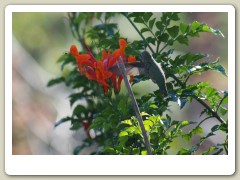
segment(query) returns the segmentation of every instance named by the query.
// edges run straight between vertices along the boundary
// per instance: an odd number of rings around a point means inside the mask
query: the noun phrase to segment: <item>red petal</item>
[[[128,58],[128,61],[126,62],[136,62],[135,56],[130,55]]]
[[[134,76],[130,76],[129,84],[130,83],[131,84],[134,78]]]
[[[71,54],[75,57],[79,55],[77,47],[74,45],[72,45],[70,49],[70,54]]]
[[[107,86],[103,86],[104,88],[104,92],[107,93],[108,93],[108,87]]]
[[[123,77],[121,74],[118,79],[118,82],[117,89],[120,89],[121,88],[121,84]]]
[[[114,90],[117,90],[117,78],[116,74],[112,74],[111,79],[112,82],[114,86]]]
[[[127,42],[123,39],[120,39],[119,42],[120,49],[124,49],[124,51],[127,45]]]
[[[82,54],[78,56],[78,58],[81,62],[83,65],[89,66],[93,68],[94,68],[94,64],[97,63],[95,61],[91,61],[91,56],[88,54]]]
[[[84,70],[86,77],[90,80],[97,80],[96,74],[94,70],[91,68],[84,68]]]

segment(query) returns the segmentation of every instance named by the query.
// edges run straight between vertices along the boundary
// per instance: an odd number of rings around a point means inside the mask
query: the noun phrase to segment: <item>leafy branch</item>
[[[71,124],[70,129],[74,131],[82,128],[86,135],[83,142],[73,150],[73,154],[79,154],[85,148],[97,144],[99,148],[90,154],[131,154],[135,155],[158,154],[169,154],[169,150],[174,148],[171,144],[182,138],[189,142],[193,136],[200,135],[200,140],[190,149],[179,147],[177,154],[196,154],[203,143],[217,131],[228,134],[228,121],[223,119],[227,112],[228,91],[219,91],[211,87],[209,82],[201,82],[194,84],[187,84],[190,77],[195,74],[200,74],[209,70],[220,72],[223,76],[228,76],[224,68],[219,63],[219,58],[215,61],[198,63],[198,60],[208,57],[208,55],[198,53],[194,54],[189,53],[172,58],[173,46],[176,42],[187,46],[190,37],[199,37],[201,32],[207,32],[217,35],[223,36],[220,30],[214,29],[205,24],[195,21],[189,24],[183,22],[177,23],[180,19],[177,12],[153,13],[149,12],[117,13],[91,13],[83,12],[81,13],[68,13],[69,24],[73,36],[80,44],[83,49],[79,52],[75,46],[71,46],[70,52],[62,55],[58,60],[61,70],[65,70],[62,75],[49,81],[48,87],[61,83],[74,90],[69,96],[69,102],[73,113],[56,121],[55,128],[69,120]],[[128,69],[130,64],[137,59],[140,53],[148,47],[156,61],[160,62],[168,80],[166,84],[170,96],[164,98],[159,90],[145,94],[137,99],[133,105],[129,100],[129,96],[121,91],[121,81],[123,78],[127,86],[127,90],[131,89],[126,76],[118,75],[108,71],[110,66],[114,65],[114,57],[121,55],[124,65]],[[166,113],[169,109],[169,101],[176,102],[181,110],[187,102],[191,103],[194,99],[204,107],[199,116],[205,115],[198,123],[187,120],[175,120]],[[129,22],[142,39],[129,43],[126,38],[121,38],[117,23],[111,23],[112,18],[119,14],[123,15]],[[228,153],[228,139],[227,134],[225,141],[210,147],[200,154],[213,154]],[[202,124],[211,118],[216,118],[220,124],[216,124],[212,127],[210,132],[203,136]],[[130,76],[130,80],[132,86],[150,78],[144,75]],[[130,96],[134,100],[134,94],[129,91]],[[138,29],[136,23],[142,24]],[[140,62],[134,62],[138,67]],[[87,62],[85,57],[90,57]],[[86,42],[91,42],[89,46]]]
[[[198,36],[199,32],[211,32],[217,35],[224,35],[218,30],[213,30],[213,29],[206,26],[207,25],[202,25],[199,23],[195,21],[192,25],[191,28],[192,31],[188,31],[186,30],[190,28],[187,25],[182,23],[180,26],[181,29],[184,34],[185,35],[181,35],[177,36],[175,35],[179,33],[177,32],[167,30],[170,32],[174,38],[169,40],[163,47],[159,52],[159,54],[168,46],[178,39],[181,38],[185,39],[188,35],[193,36]],[[225,123],[225,121],[217,114],[218,113],[212,110],[205,102],[195,95],[192,95],[192,97],[208,110],[212,115],[214,117],[221,123]],[[145,38],[140,31],[136,26],[131,19],[131,15],[130,13],[130,18],[128,14],[129,13],[122,13],[128,20],[141,37],[148,45],[149,48],[154,55],[154,51],[153,50]],[[174,79],[178,84],[181,88],[185,88],[186,86],[187,81],[190,76],[190,74],[187,78],[184,83],[175,76],[176,75],[172,73],[167,70],[166,67],[163,66],[164,71],[169,73],[167,74]],[[139,22],[144,24],[145,26],[146,24],[143,19],[142,20],[139,16],[135,15],[137,16],[132,15],[132,17],[135,17],[135,21],[139,23]],[[176,26],[174,26],[170,29],[176,29]],[[162,34],[163,34],[165,29],[163,29]],[[179,19],[177,18],[173,19],[175,20]],[[151,17],[147,18],[150,19],[150,18]],[[175,30],[178,31],[178,30],[179,29]]]

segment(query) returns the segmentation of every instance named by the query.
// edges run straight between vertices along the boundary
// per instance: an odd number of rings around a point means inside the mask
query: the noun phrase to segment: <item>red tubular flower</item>
[[[91,138],[89,131],[89,128],[91,124],[92,123],[87,121],[83,121],[79,123],[83,126],[85,133],[88,137],[88,138],[92,139]]]
[[[132,62],[136,62],[135,56],[130,55],[128,58],[128,62],[131,63]],[[134,78],[135,77],[131,75],[130,78],[129,82],[132,83],[132,82]]]
[[[77,61],[77,64],[80,72],[82,75],[82,67],[83,65],[87,66],[94,67],[94,65],[96,61],[91,55],[87,54],[79,54],[78,51],[77,47],[74,45],[72,45],[70,49],[70,53],[74,56]]]
[[[113,84],[114,90],[119,90],[122,82],[123,76],[121,75],[117,78],[116,74],[112,73],[108,69],[116,64],[120,57],[122,57],[123,61],[126,62],[135,62],[136,60],[134,56],[130,56],[127,58],[125,54],[125,50],[127,45],[127,43],[124,39],[120,39],[119,42],[119,46],[120,48],[115,50],[112,54],[108,51],[107,53],[104,49],[102,52],[102,57],[103,58],[98,61],[94,58],[89,48],[87,48],[88,50],[88,54],[79,54],[76,46],[72,45],[70,49],[70,54],[74,56],[77,62],[78,67],[81,74],[82,74],[82,69],[83,69],[86,76],[89,80],[94,80],[98,82],[99,84],[103,85],[104,90],[107,94],[109,86],[107,82],[108,78]],[[132,81],[134,76],[130,76],[130,84]],[[85,46],[87,47],[86,43]]]

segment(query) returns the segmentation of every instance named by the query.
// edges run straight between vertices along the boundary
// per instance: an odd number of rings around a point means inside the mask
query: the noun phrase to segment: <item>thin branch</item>
[[[159,52],[160,54],[168,45],[168,43],[166,43],[161,49]]]
[[[184,83],[185,85],[192,74],[188,74],[187,78],[186,78]]]
[[[227,96],[224,96],[221,100],[216,110],[216,112],[217,112],[223,101]]]
[[[207,117],[200,122],[197,126],[199,126],[205,121],[208,119],[212,118],[214,117],[210,116],[208,117]]]
[[[214,110],[210,107],[201,99],[195,95],[192,96],[192,97],[205,107],[210,113],[211,111],[211,113],[213,116],[214,117],[220,121],[218,122],[225,123],[226,123]]]
[[[156,40],[158,43],[158,40],[154,33],[153,32],[150,28],[151,27],[147,27],[149,26],[144,22],[143,21],[144,24],[153,36]]]
[[[226,153],[227,155],[228,153],[228,149],[226,145],[224,144],[223,146]]]
[[[214,117],[220,122],[222,123],[226,123],[218,114],[217,112],[216,112],[210,107],[201,99],[195,95],[190,96],[192,97],[205,107],[213,116]],[[186,85],[179,80],[174,74],[169,74],[169,76],[173,78],[175,80],[176,80],[179,85],[183,88],[185,88]]]
[[[152,48],[149,44],[148,42],[139,30],[133,22],[128,16],[129,15],[121,14],[126,17],[131,24],[137,32],[145,42],[148,47],[152,53],[153,54],[155,54],[154,50]]]
[[[201,104],[210,112],[212,113],[212,114],[219,122],[224,123],[226,122],[213,110],[209,107],[206,103],[196,96],[193,96],[194,100],[195,99]],[[128,19],[131,24],[135,29],[141,37],[148,45],[148,46],[151,51],[153,55],[154,53],[154,52],[152,48],[150,46],[144,37],[132,21],[127,15],[123,14],[121,15],[123,15]],[[173,78],[182,88],[185,88],[186,86],[187,85],[183,83],[173,74],[169,74],[169,76]],[[166,48],[168,44],[167,44],[160,50],[159,54],[160,53]],[[176,36],[175,40],[177,38]],[[166,73],[166,70],[165,71]]]
[[[162,42],[158,41],[157,42],[156,54],[158,54],[159,48],[161,43]]]
[[[147,150],[148,155],[152,155],[151,146],[148,137],[147,133],[144,126],[142,116],[141,117],[140,111],[135,98],[130,85],[128,80],[127,77],[125,66],[121,57],[120,58],[120,64],[117,60],[117,63],[118,67],[122,73],[124,81],[130,97],[131,98],[134,109],[135,112],[141,128],[142,133],[144,140],[145,146]]]

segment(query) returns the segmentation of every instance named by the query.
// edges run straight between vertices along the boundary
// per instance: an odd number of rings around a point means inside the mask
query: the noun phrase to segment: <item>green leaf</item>
[[[129,120],[125,120],[120,123],[122,124],[126,124],[131,126],[132,125],[132,121],[128,119]]]
[[[191,122],[184,120],[186,121],[182,121],[181,124],[182,127],[192,124]]]
[[[82,105],[78,105],[74,108],[73,113],[72,117],[73,116],[77,116],[78,118],[81,117],[82,114],[86,112],[87,109]]]
[[[219,109],[221,114],[222,114],[223,117],[228,111],[227,108],[223,107],[220,107]]]
[[[219,92],[215,89],[210,87],[206,87],[205,89],[205,93],[207,97],[211,97],[217,95],[218,93]]]
[[[180,55],[176,56],[175,60],[171,62],[171,64],[178,67],[180,65],[188,65],[188,66],[188,67],[192,67],[193,66],[189,66],[190,64],[191,65],[195,63],[197,61],[205,57],[208,57],[208,54],[201,54],[197,53],[193,54],[192,53],[188,53],[184,55]],[[181,36],[180,34],[179,38]]]
[[[103,127],[103,126],[106,122],[106,118],[99,116],[95,118],[92,122],[89,128],[90,129],[95,129],[93,128],[99,129]]]
[[[81,93],[70,94],[72,95],[69,96],[70,102],[71,107],[77,100],[81,100],[82,98],[86,98],[87,95],[84,95],[81,91]]]
[[[79,121],[76,121],[72,122],[70,130],[74,130],[73,131],[77,130],[82,127]]]
[[[80,152],[84,147],[84,145],[80,146],[78,146],[74,148],[73,154],[76,155],[78,155]]]
[[[147,32],[151,31],[147,28],[142,28],[141,31],[141,33]]]
[[[222,148],[220,149],[216,152],[211,155],[218,155],[224,150]]]
[[[209,82],[199,82],[201,83],[197,83],[197,88],[200,89],[204,89],[209,86],[210,86],[211,83]]]
[[[191,24],[191,29],[192,31],[196,31],[196,29],[198,29],[201,25],[199,22],[195,21]]]
[[[189,149],[184,149],[184,148],[180,150],[177,154],[178,155],[190,155],[191,153]]]
[[[65,78],[64,77],[61,77],[53,79],[48,82],[47,87],[51,87],[52,86],[60,83],[65,82]]]
[[[192,133],[186,133],[188,134],[183,134],[182,136],[186,141],[190,141],[192,137]]]
[[[197,134],[202,135],[203,133],[203,129],[199,126],[198,126],[192,130],[193,135],[194,134]]]
[[[150,29],[152,29],[155,22],[156,18],[153,18],[153,19],[149,21],[149,25]]]
[[[118,136],[120,137],[124,136],[128,136],[128,132],[124,131],[120,132]]]
[[[145,117],[143,116],[145,116],[149,117],[150,115],[149,114],[145,112],[141,112],[141,116]]]
[[[224,35],[220,30],[216,29],[212,29],[212,31],[214,34],[215,35],[219,35],[223,37],[224,37]]]
[[[151,104],[149,107],[149,108],[154,109],[158,109],[159,107],[155,104]]]
[[[167,29],[167,31],[172,38],[174,38],[178,35],[179,31],[179,27],[178,26],[174,26],[172,27]]]
[[[213,132],[217,131],[218,129],[219,131],[219,125],[216,125],[212,127],[211,130]]]
[[[189,27],[188,24],[184,23],[180,23],[180,29],[183,34],[187,31],[188,27]]]
[[[197,27],[199,32],[209,32],[214,34],[215,35],[219,35],[223,37],[224,37],[223,33],[219,30],[218,29],[214,29],[210,27],[205,24],[201,24],[201,25]],[[197,24],[194,26],[197,26],[198,22],[194,23]]]
[[[61,56],[60,57],[57,61],[59,63],[65,61],[70,57],[68,56],[72,56],[72,55],[65,53],[67,54],[64,54]]]
[[[173,12],[170,18],[171,20],[176,21],[180,20],[179,16],[178,18],[178,13],[180,12]]]
[[[217,147],[213,146],[211,146],[211,148],[210,146],[208,150],[203,152],[202,155],[207,155],[213,151],[217,149]]]
[[[150,94],[146,94],[141,97],[141,101],[144,102],[150,101],[148,100],[152,98],[152,94],[148,93]]]
[[[226,133],[228,133],[228,124],[226,123],[221,123],[221,125],[219,127],[220,130]]]
[[[217,64],[217,65],[213,67],[213,69],[222,73],[223,75],[228,76],[223,66],[219,64]]]
[[[162,42],[166,42],[165,43],[168,41],[169,37],[170,36],[166,33],[161,34],[163,35],[158,36],[158,40]]]
[[[228,95],[226,95],[222,101],[221,105],[222,104],[223,105],[228,103]]]
[[[133,147],[132,152],[134,155],[139,155],[140,153],[140,149],[138,148],[134,148]]]
[[[145,14],[142,12],[132,12],[134,13],[129,13],[128,17],[141,17]]]
[[[147,151],[146,150],[142,150],[141,153],[141,155],[147,155]]]
[[[153,122],[149,120],[144,120],[143,123],[146,130],[147,131],[149,131],[153,125]]]
[[[118,153],[119,152],[115,149],[111,147],[105,147],[102,151],[103,154],[113,155],[117,155]]]
[[[162,32],[164,27],[161,21],[157,21],[156,24],[157,29],[161,31],[159,32]]]
[[[66,117],[64,118],[63,118],[60,120],[56,122],[55,121],[54,127],[56,127],[65,122],[72,120],[72,118],[70,117]]]
[[[142,23],[143,25],[144,21],[141,17],[135,17],[134,20],[135,23]]]
[[[211,28],[208,26],[204,24],[201,29],[202,32],[212,32]]]
[[[123,149],[122,149],[124,154],[129,155],[131,151],[131,148],[127,147],[123,147]]]
[[[125,131],[132,134],[140,134],[140,130],[136,127],[128,127],[123,130]]]
[[[152,44],[155,45],[155,38],[152,37],[150,36],[146,38],[147,42]]]
[[[144,12],[143,18],[145,22],[149,22],[147,21],[152,17],[153,13],[151,12],[146,12],[145,14]]]
[[[188,38],[186,37],[187,36],[179,35],[177,39],[177,41],[181,44],[189,45],[188,44]]]
[[[200,140],[200,145],[202,143],[208,138],[215,135],[213,132],[208,133],[205,137],[201,137]]]
[[[119,142],[120,147],[121,146],[125,146],[125,145],[128,140],[128,135],[124,135],[122,134],[121,136],[122,131],[119,135],[119,140],[118,138]],[[124,134],[127,133],[126,131]]]
[[[119,101],[118,106],[119,110],[123,113],[123,117],[124,116],[127,114],[128,110],[127,102],[126,99],[123,98]]]

